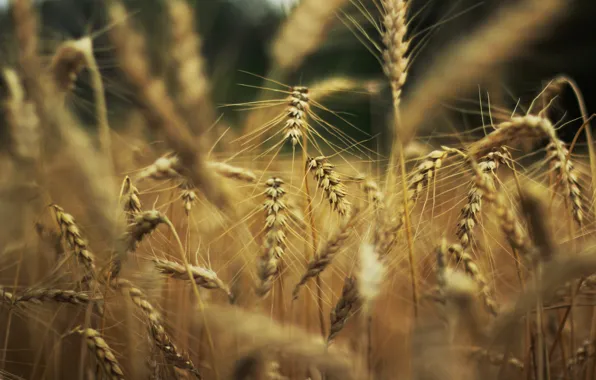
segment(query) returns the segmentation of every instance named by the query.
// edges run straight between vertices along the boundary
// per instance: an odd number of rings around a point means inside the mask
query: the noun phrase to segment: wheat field
[[[564,0],[520,0],[503,7],[471,34],[440,51],[424,75],[403,94],[417,49],[410,26],[415,15],[408,0],[302,0],[290,12],[271,43],[268,75],[244,74],[261,82],[255,100],[216,105],[191,6],[184,0],[168,0],[168,75],[156,72],[148,55],[149,45],[132,12],[117,0],[101,2],[110,23],[105,31],[132,100],[125,116],[115,121],[106,98],[107,86],[96,58],[95,35],[63,41],[45,58],[40,18],[30,0],[13,0],[9,10],[14,29],[9,44],[15,54],[0,67],[0,296],[0,379],[405,379],[596,379],[596,253],[593,242],[596,161],[589,115],[577,83],[565,75],[544,79],[546,86],[536,91],[533,101],[510,108],[498,102],[476,104],[484,122],[464,132],[435,116],[457,91],[473,91],[479,83],[499,81],[498,70],[544,34],[566,12]],[[298,67],[325,42],[330,24],[339,20],[377,58],[390,91],[391,117],[387,124],[390,151],[385,155],[371,135],[325,104],[330,97],[349,97],[378,92],[379,82],[333,75],[314,83],[285,84]],[[88,131],[68,105],[83,71],[88,74],[93,94],[94,131]],[[552,112],[563,89],[571,89],[583,118],[560,121]],[[222,108],[244,115],[235,126],[222,118]],[[560,130],[571,126],[578,131],[571,144],[560,138]],[[438,132],[427,134],[430,122]]]

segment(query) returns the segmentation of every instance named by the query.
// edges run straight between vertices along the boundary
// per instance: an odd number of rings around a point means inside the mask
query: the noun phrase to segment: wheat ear
[[[309,109],[309,91],[307,87],[292,87],[289,97],[289,103],[286,112],[287,113],[286,120],[284,127],[284,140],[290,140],[293,146],[297,145],[301,140],[306,130],[306,119]]]
[[[264,298],[271,291],[275,278],[280,272],[281,261],[284,255],[286,244],[286,232],[287,227],[286,214],[286,206],[283,198],[285,194],[285,190],[282,186],[284,183],[282,179],[274,177],[267,180],[266,185],[265,196],[266,200],[263,205],[263,209],[266,217],[265,224],[265,235],[263,251],[258,262],[258,270],[259,284],[256,291],[257,295]]]
[[[14,304],[16,298],[13,293],[10,292],[5,290],[3,286],[2,288],[0,285],[0,299],[1,299],[3,303],[11,305]]]
[[[327,268],[338,253],[343,243],[347,240],[350,235],[350,231],[354,224],[357,212],[352,212],[350,216],[342,220],[341,224],[336,232],[319,249],[317,253],[308,264],[305,272],[293,290],[293,298],[297,300],[301,287],[305,285],[308,280],[319,275]]]
[[[346,200],[347,190],[341,179],[339,174],[334,170],[335,166],[327,161],[327,157],[322,156],[314,158],[307,158],[306,166],[308,170],[312,172],[317,182],[319,187],[323,189],[330,204],[332,209],[342,216],[346,216],[350,211],[351,206],[349,201]]]
[[[122,186],[122,190],[121,201],[123,205],[123,208],[127,215],[128,222],[131,223],[134,221],[135,215],[139,214],[142,210],[142,205],[139,196],[139,191],[135,185],[131,181],[130,177],[126,176]]]
[[[106,342],[98,331],[90,328],[82,329],[84,328],[79,328],[73,331],[84,336],[88,347],[95,356],[97,361],[107,377],[111,380],[124,380],[124,374],[115,356],[113,351]]]
[[[354,313],[360,299],[358,292],[356,278],[353,276],[349,276],[344,280],[344,284],[342,290],[342,294],[335,306],[330,315],[330,331],[327,339],[328,343],[331,343],[342,329],[347,321]]]
[[[129,226],[128,231],[127,246],[129,252],[134,252],[139,244],[143,239],[146,236],[150,234],[161,224],[166,223],[166,217],[160,212],[156,210],[148,210],[134,215],[134,220]]]
[[[70,248],[73,249],[75,255],[78,261],[83,264],[91,276],[95,276],[95,263],[94,265],[95,258],[92,252],[88,248],[88,243],[83,237],[78,226],[77,225],[73,216],[65,212],[64,209],[59,206],[54,204],[52,207],[54,211],[55,217],[65,240]]]
[[[196,378],[201,379],[202,377],[188,356],[184,353],[180,353],[165,330],[159,314],[154,308],[148,300],[144,292],[134,286],[130,281],[123,279],[115,279],[111,281],[111,286],[119,290],[130,298],[135,306],[141,310],[147,319],[150,334],[155,344],[162,352],[167,362],[178,368],[186,370],[194,374]]]
[[[13,301],[17,304],[23,302],[41,303],[45,301],[53,301],[59,303],[68,303],[74,305],[88,304],[91,300],[88,294],[83,292],[78,292],[71,290],[54,289],[44,288],[39,288],[35,289],[30,289],[18,295]]]
[[[465,249],[473,242],[473,231],[475,227],[479,222],[479,217],[482,207],[482,192],[478,187],[474,181],[473,181],[467,197],[467,202],[460,212],[460,220],[457,225],[456,234],[460,241],[461,246]],[[494,151],[481,158],[478,163],[479,170],[481,171],[485,181],[493,186],[495,186],[493,177],[500,164],[505,162],[507,158],[504,152]]]
[[[233,296],[228,286],[219,278],[215,272],[209,269],[192,265],[189,268],[193,276],[194,282],[200,287],[207,289],[215,289],[223,291],[229,297],[230,301],[233,301]],[[156,268],[159,272],[170,277],[186,281],[189,280],[186,268],[182,265],[168,260],[154,259],[153,261]]]
[[[73,91],[78,74],[87,66],[87,61],[81,44],[81,40],[68,40],[59,45],[51,60],[49,69],[58,90],[65,93]]]
[[[475,281],[481,294],[484,305],[488,312],[494,316],[498,316],[498,305],[490,293],[490,289],[488,285],[488,282],[471,256],[465,252],[463,246],[456,244],[448,246],[448,253],[455,259],[458,264],[462,264],[466,273]]]

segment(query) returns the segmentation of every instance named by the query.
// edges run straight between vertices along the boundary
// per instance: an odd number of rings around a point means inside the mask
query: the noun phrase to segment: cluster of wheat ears
[[[564,75],[551,80],[529,105],[510,110],[496,104],[489,107],[490,123],[475,131],[450,134],[462,142],[456,146],[420,145],[419,126],[429,121],[457,89],[464,91],[493,78],[497,69],[535,39],[565,11],[563,0],[522,0],[503,9],[471,35],[446,49],[401,102],[413,53],[408,25],[413,17],[408,0],[351,1],[343,0],[303,0],[291,13],[271,45],[272,68],[256,101],[228,106],[248,111],[245,125],[226,129],[210,97],[210,87],[190,6],[183,0],[167,0],[165,9],[170,20],[169,75],[156,76],[147,57],[146,42],[123,5],[115,0],[106,4],[110,42],[136,107],[117,132],[110,128],[102,74],[94,56],[93,36],[62,42],[48,62],[40,54],[37,17],[30,0],[14,0],[10,9],[14,26],[14,58],[2,67],[0,85],[3,149],[1,160],[0,378],[198,379],[425,379],[464,378],[587,379],[596,376],[596,312],[593,296],[596,255],[592,246],[596,160],[588,117],[578,87]],[[370,82],[334,77],[307,87],[281,84],[323,41],[330,24],[339,18],[377,57],[392,89],[391,152],[386,158],[345,130],[355,127],[323,104],[328,94],[372,92]],[[67,105],[81,71],[89,72],[98,135],[84,133]],[[562,88],[570,87],[576,95],[583,119],[563,122],[548,118]],[[567,144],[558,137],[557,129],[574,124],[588,144]],[[369,23],[379,34],[373,37],[362,24]],[[362,16],[354,19],[347,6]],[[330,113],[338,123],[324,120]]]

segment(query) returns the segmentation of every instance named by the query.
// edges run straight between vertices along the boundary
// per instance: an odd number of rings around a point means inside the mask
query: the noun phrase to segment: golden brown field
[[[408,0],[302,0],[285,21],[271,47],[272,67],[253,102],[225,105],[246,115],[242,125],[226,125],[210,96],[212,91],[190,7],[185,0],[166,1],[171,30],[167,76],[154,73],[147,55],[147,42],[131,15],[118,0],[105,3],[111,24],[105,29],[135,103],[113,129],[105,96],[105,84],[95,58],[92,36],[60,43],[49,60],[41,55],[40,23],[30,0],[15,0],[12,5],[14,59],[1,71],[0,238],[0,378],[5,379],[414,379],[595,379],[596,310],[594,300],[596,257],[593,242],[596,157],[588,114],[579,88],[566,76],[547,78],[532,102],[508,109],[497,101],[488,108],[478,105],[486,123],[466,132],[446,124],[435,129],[443,133],[424,137],[421,126],[446,122],[434,115],[455,91],[474,90],[478,82],[499,81],[498,69],[543,33],[565,11],[563,0],[519,0],[502,9],[471,35],[439,52],[425,75],[402,100],[412,58]],[[339,76],[314,83],[287,85],[284,80],[324,41],[329,22],[339,16],[379,60],[391,90],[390,154],[386,156],[369,141],[354,138],[349,120],[325,106],[329,95],[348,96],[376,91],[377,83]],[[90,74],[97,134],[85,132],[67,105],[82,70]],[[561,122],[551,116],[561,90],[572,88],[583,119]],[[571,124],[582,138],[566,145],[558,131]],[[370,23],[379,35],[366,34],[363,23]]]

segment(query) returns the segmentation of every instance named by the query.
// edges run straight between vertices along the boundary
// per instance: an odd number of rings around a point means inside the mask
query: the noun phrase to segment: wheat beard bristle
[[[292,87],[291,94],[289,97],[289,104],[287,108],[287,119],[284,128],[284,140],[290,140],[293,146],[299,144],[306,129],[306,119],[309,108],[309,103],[308,88],[304,87]]]
[[[346,200],[347,190],[339,175],[334,169],[335,166],[327,161],[327,157],[320,156],[315,158],[309,157],[306,164],[308,170],[312,172],[318,184],[318,186],[324,190],[327,198],[331,206],[332,210],[337,211],[341,216],[345,216],[349,214],[351,207],[350,202]]]
[[[124,374],[112,350],[103,338],[99,332],[90,328],[84,329],[80,328],[74,331],[84,336],[88,347],[92,351],[105,374],[110,380],[124,380]]]

